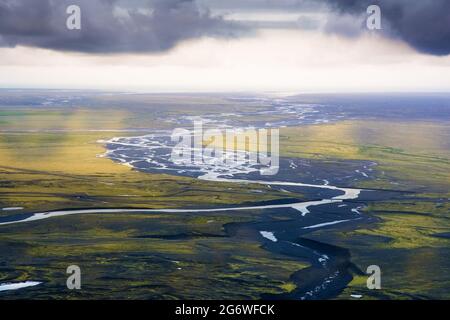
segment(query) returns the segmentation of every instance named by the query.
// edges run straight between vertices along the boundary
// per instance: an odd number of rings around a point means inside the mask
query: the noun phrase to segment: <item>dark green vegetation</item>
[[[259,242],[241,241],[239,237],[227,238],[222,231],[222,224],[234,221],[255,219],[254,214],[233,216],[225,215],[135,215],[125,214],[74,216],[61,219],[51,219],[42,223],[2,228],[1,248],[7,267],[2,267],[1,280],[43,279],[47,282],[41,286],[18,292],[20,297],[37,298],[122,298],[147,299],[200,298],[207,299],[214,298],[257,299],[261,293],[279,293],[289,289],[288,276],[303,266],[299,262],[271,254],[261,249]],[[65,268],[72,263],[82,267],[83,277],[83,290],[77,293],[69,292],[65,287]],[[9,293],[6,298],[15,298],[15,294]]]
[[[242,212],[182,214],[97,214],[70,216],[8,226],[0,226],[0,282],[43,281],[43,285],[14,292],[0,293],[0,298],[128,298],[147,299],[170,298],[202,298],[257,299],[263,294],[275,294],[292,291],[295,287],[288,277],[308,264],[263,250],[254,235],[243,233],[228,237],[222,228],[225,224],[259,220],[260,212]],[[85,106],[55,107],[13,106],[0,108],[0,181],[0,207],[25,207],[20,211],[0,211],[0,216],[67,208],[160,208],[213,207],[293,197],[258,185],[220,184],[173,176],[144,174],[97,156],[105,151],[98,140],[116,136],[141,134],[129,129],[153,130],[170,128],[161,119],[182,115],[197,115],[208,112],[247,110],[254,108],[212,97],[123,96],[107,95],[98,99],[96,108]],[[377,162],[375,179],[359,181],[357,187],[409,191],[395,200],[368,202],[364,212],[379,217],[379,222],[357,230],[337,228],[311,233],[307,238],[348,249],[355,264],[361,269],[374,264],[382,268],[382,291],[365,290],[365,277],[357,277],[338,298],[347,299],[354,293],[361,293],[366,298],[450,298],[450,239],[449,205],[450,191],[450,131],[448,122],[380,121],[361,120],[285,129],[281,131],[281,156],[330,160],[369,160]],[[83,274],[83,291],[70,293],[65,286],[65,269],[72,264],[81,265]],[[105,133],[92,130],[112,130]]]
[[[262,249],[259,242],[227,237],[223,230],[223,224],[257,219],[258,212],[231,212],[219,214],[135,214],[85,215],[57,218],[38,222],[0,227],[0,251],[3,259],[0,268],[0,283],[34,280],[45,282],[40,286],[14,292],[0,293],[0,298],[132,298],[136,299],[189,298],[235,298],[258,299],[262,293],[282,293],[293,289],[289,279],[290,274],[307,265],[281,256],[276,256]],[[123,130],[126,123],[135,121],[132,115],[114,110],[87,110],[74,108],[69,111],[41,110],[2,111],[1,116],[6,124],[0,129],[9,131],[0,134],[0,208],[13,207],[25,207],[18,211],[0,211],[1,216],[66,208],[185,208],[189,207],[202,208],[243,204],[289,197],[259,185],[216,184],[187,178],[140,173],[98,156],[106,151],[98,141],[120,135],[137,135]],[[66,267],[72,264],[80,265],[83,273],[83,291],[73,292],[66,289]],[[109,132],[89,131],[98,128],[113,130]]]
[[[354,121],[327,125],[288,129],[283,132],[284,154],[301,157],[328,159],[363,159],[377,162],[376,178],[356,184],[361,187],[390,190],[388,189],[410,191],[397,200],[369,202],[364,212],[379,217],[380,222],[365,229],[316,232],[309,238],[350,249],[353,262],[363,269],[371,265],[379,265],[382,270],[382,291],[371,291],[366,289],[366,277],[356,277],[349,287],[341,294],[340,298],[346,299],[353,293],[362,294],[366,298],[392,298],[396,299],[419,298],[450,298],[450,279],[448,271],[450,267],[450,219],[450,128],[448,123],[416,122],[392,122]]]

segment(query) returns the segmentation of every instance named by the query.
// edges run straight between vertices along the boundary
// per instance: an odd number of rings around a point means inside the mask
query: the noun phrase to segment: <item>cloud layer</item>
[[[0,4],[0,46],[9,47],[20,45],[67,51],[91,53],[155,52],[159,52],[169,50],[181,41],[205,36],[222,37],[233,37],[243,31],[241,27],[212,15],[209,10],[200,8],[194,0],[164,0],[140,1],[145,4],[142,8],[130,9],[121,8],[117,0],[3,0]],[[82,17],[82,29],[74,31],[66,29],[66,21],[68,17],[66,10],[68,6],[73,4],[80,5]]]
[[[421,53],[441,56],[450,54],[450,0],[322,0],[316,1],[306,0],[135,0],[3,0],[0,3],[0,47],[14,47],[20,45],[64,51],[91,53],[122,53],[163,52],[172,48],[182,41],[208,36],[213,37],[238,37],[248,33],[251,29],[272,28],[285,29],[302,27],[301,22],[295,23],[283,21],[279,23],[258,21],[246,24],[227,20],[219,16],[213,15],[209,9],[230,12],[242,11],[277,12],[322,12],[329,18],[324,31],[354,38],[367,31],[365,27],[366,9],[370,4],[378,4],[382,11],[382,30],[378,31],[384,36],[405,42]],[[71,31],[66,29],[66,7],[71,4],[78,4],[82,10],[82,31]],[[309,23],[306,29],[314,29],[317,23]]]
[[[330,5],[332,9],[341,14],[348,15],[361,16],[361,13],[365,13],[368,6],[372,4],[376,4],[380,6],[382,14],[382,24],[383,30],[380,31],[386,36],[392,38],[402,40],[418,51],[424,53],[434,55],[446,55],[450,54],[450,1],[446,0],[422,0],[418,1],[404,0],[324,0]],[[328,28],[330,30],[337,33],[348,34],[348,26],[343,26],[341,30],[337,24],[334,29]]]

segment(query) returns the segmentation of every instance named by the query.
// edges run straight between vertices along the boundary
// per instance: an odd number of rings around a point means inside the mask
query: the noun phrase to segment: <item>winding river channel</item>
[[[169,159],[173,145],[169,132],[155,132],[144,136],[134,137],[117,137],[107,141],[100,141],[108,150],[103,156],[121,164],[143,172],[168,174],[189,177],[217,183],[231,183],[247,185],[252,188],[263,186],[294,196],[307,195],[308,201],[296,201],[294,197],[277,201],[256,203],[251,205],[207,208],[147,208],[137,209],[115,208],[78,209],[51,211],[12,215],[0,217],[0,225],[7,225],[33,222],[71,215],[125,213],[176,213],[233,212],[245,210],[258,210],[262,213],[258,221],[243,223],[231,223],[224,226],[227,236],[232,237],[242,230],[251,231],[246,233],[257,239],[266,250],[308,262],[310,266],[291,275],[291,279],[298,287],[286,295],[268,295],[261,298],[274,299],[323,299],[332,297],[340,293],[352,279],[352,274],[363,273],[351,261],[350,253],[346,249],[304,238],[306,234],[329,228],[355,228],[359,225],[370,223],[376,219],[362,212],[367,201],[391,196],[388,192],[361,189],[342,186],[351,186],[361,179],[371,179],[376,163],[365,161],[338,161],[334,163],[300,159],[280,158],[280,172],[274,176],[258,176],[259,167],[249,164],[237,164],[230,166],[209,163],[187,166],[174,163]],[[313,119],[316,114],[313,107],[294,108],[280,104],[281,110],[292,112],[298,110],[298,120],[281,123],[285,125],[299,125],[301,119]],[[280,212],[289,215],[289,219],[273,219]]]

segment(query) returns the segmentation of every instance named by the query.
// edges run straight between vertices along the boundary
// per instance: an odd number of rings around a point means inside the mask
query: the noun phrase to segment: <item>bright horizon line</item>
[[[35,90],[58,91],[83,91],[103,93],[118,93],[141,94],[250,94],[273,95],[283,95],[285,96],[319,94],[450,94],[450,90],[431,90],[427,89],[423,90],[354,90],[343,91],[323,90],[297,90],[264,90],[260,91],[252,90],[168,90],[129,89],[123,88],[100,88],[78,87],[46,87],[16,86],[12,87],[0,86],[0,90],[27,90],[31,91]]]

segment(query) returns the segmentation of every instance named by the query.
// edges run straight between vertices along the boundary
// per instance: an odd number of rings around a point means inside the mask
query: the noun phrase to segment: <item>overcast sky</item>
[[[423,0],[419,1],[393,0],[366,1],[308,0],[119,0],[0,0],[0,87],[76,88],[150,91],[246,91],[291,93],[302,92],[417,91],[450,91],[450,0]],[[67,30],[66,25],[66,8],[73,3],[81,7],[81,30]],[[367,6],[375,3],[381,7],[381,30],[368,30],[366,26]]]

